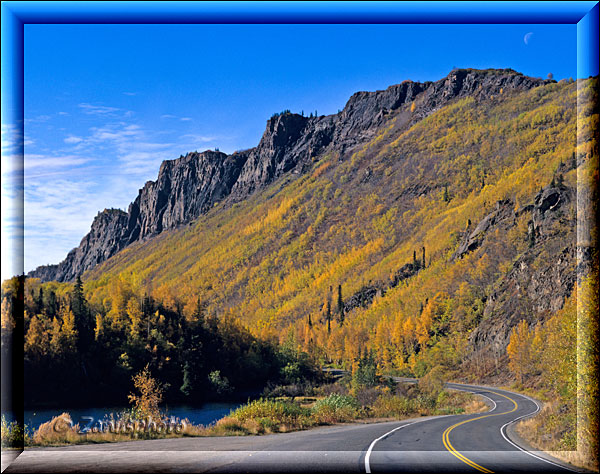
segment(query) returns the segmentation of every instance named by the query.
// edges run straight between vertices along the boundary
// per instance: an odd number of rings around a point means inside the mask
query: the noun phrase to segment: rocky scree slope
[[[229,155],[216,151],[193,152],[174,160],[163,161],[157,180],[147,182],[130,205],[127,212],[111,209],[100,212],[93,221],[90,232],[83,238],[79,246],[70,251],[65,260],[55,265],[40,266],[27,275],[46,281],[70,281],[135,242],[155,236],[166,230],[188,223],[205,213],[221,200],[231,204],[240,201],[287,173],[303,174],[320,155],[333,151],[342,161],[357,147],[373,138],[390,117],[394,116],[407,126],[429,115],[453,100],[466,97],[482,100],[512,91],[521,91],[542,85],[549,82],[519,74],[512,70],[482,70],[463,69],[452,71],[447,77],[436,82],[421,83],[408,81],[390,87],[383,91],[354,93],[341,112],[329,116],[307,117],[290,113],[275,115],[267,121],[266,129],[257,147]]]

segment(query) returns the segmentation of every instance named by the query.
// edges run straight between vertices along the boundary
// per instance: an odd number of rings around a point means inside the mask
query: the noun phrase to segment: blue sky
[[[552,72],[557,80],[576,76],[576,25],[34,25],[25,25],[25,129],[25,272],[45,263],[57,263],[83,238],[97,212],[108,207],[126,208],[146,181],[156,178],[160,162],[196,150],[218,147],[227,153],[257,145],[270,114],[285,109],[323,114],[336,113],[355,91],[382,89],[407,79],[418,81],[442,79],[453,67],[512,68],[530,76],[543,77]],[[11,125],[3,125],[3,142],[10,146]],[[9,191],[3,189],[3,200]]]

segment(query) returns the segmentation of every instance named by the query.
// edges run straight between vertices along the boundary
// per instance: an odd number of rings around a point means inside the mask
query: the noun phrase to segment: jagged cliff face
[[[424,84],[407,81],[382,91],[355,93],[342,111],[334,115],[308,118],[295,114],[285,114],[270,119],[258,146],[252,149],[230,155],[218,152],[190,153],[178,159],[163,162],[156,181],[148,181],[128,208],[128,212],[109,210],[102,211],[94,220],[90,231],[60,264],[39,267],[28,275],[43,280],[68,281],[106,260],[129,245],[189,222],[211,209],[216,202],[225,201],[231,203],[242,200],[287,173],[302,174],[309,168],[315,158],[327,152],[336,153],[342,161],[357,147],[371,139],[386,121],[393,117],[408,125],[422,119],[451,101],[464,97],[472,97],[479,100],[543,85],[545,81],[524,76],[509,70],[486,71],[470,70],[456,70],[440,81]]]
[[[207,151],[202,153],[190,153],[178,159],[162,162],[157,181],[148,181],[128,208],[128,212],[113,209],[100,212],[93,221],[90,232],[84,237],[78,247],[70,251],[65,260],[59,264],[39,267],[28,275],[45,280],[69,281],[107,259],[134,242],[156,235],[163,231],[188,222],[208,210],[216,202],[227,196],[236,180],[245,161],[245,157],[238,155],[228,155],[219,152]]]
[[[128,244],[159,233],[166,229],[173,228],[188,222],[211,208],[213,204],[228,196],[246,160],[243,154],[228,155],[218,152],[206,151],[202,153],[190,153],[178,159],[163,162],[160,168],[158,179],[154,182],[150,181],[140,190],[137,199],[129,206],[127,228]]]

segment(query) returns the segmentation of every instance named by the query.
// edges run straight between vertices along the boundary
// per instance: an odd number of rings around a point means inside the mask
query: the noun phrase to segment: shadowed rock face
[[[216,202],[225,201],[231,203],[242,200],[287,173],[303,174],[318,156],[329,151],[334,152],[342,159],[356,147],[373,138],[392,113],[402,107],[414,104],[412,111],[402,116],[407,124],[420,120],[455,99],[469,96],[479,100],[516,90],[520,91],[543,85],[546,81],[524,76],[511,70],[453,70],[446,78],[436,82],[419,83],[408,81],[390,87],[383,91],[355,93],[338,114],[310,118],[289,113],[271,118],[257,147],[230,155],[214,151],[196,152],[162,163],[157,180],[147,182],[130,205],[128,211],[104,210],[94,219],[91,230],[60,264],[39,267],[27,275],[43,280],[70,281],[129,245],[189,222],[211,209]]]
[[[575,229],[576,225],[575,208],[575,193],[573,189],[562,186],[549,186],[539,191],[532,204],[520,209],[519,214],[527,213],[531,216],[528,233],[535,235],[528,250],[516,258],[511,270],[499,280],[486,302],[481,322],[471,335],[470,344],[475,351],[492,350],[498,354],[503,353],[509,342],[512,328],[525,318],[530,324],[534,324],[560,309],[574,288],[578,275],[587,273],[590,260],[583,257],[581,267],[577,269]],[[482,227],[483,222],[486,231],[499,229],[504,233],[512,226],[513,216],[509,206],[501,202],[497,209],[484,218],[477,227]],[[572,231],[565,235],[558,236],[554,225],[559,221],[564,222]],[[480,243],[485,243],[485,234],[478,237]],[[543,259],[538,259],[541,252],[547,256]]]

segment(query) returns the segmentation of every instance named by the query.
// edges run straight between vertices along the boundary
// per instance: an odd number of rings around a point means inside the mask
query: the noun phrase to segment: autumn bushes
[[[414,386],[407,393],[393,392],[384,387],[362,389],[355,395],[333,393],[316,401],[309,406],[304,405],[300,401],[259,399],[239,408],[226,417],[218,421],[210,433],[217,435],[232,434],[259,434],[299,430],[321,425],[327,425],[369,419],[392,418],[398,419],[416,416],[465,413],[468,406],[469,412],[483,411],[486,406],[483,402],[475,403],[472,394],[442,391],[435,396]],[[364,391],[371,391],[376,394],[371,405],[362,405],[359,400]]]
[[[196,436],[209,435],[210,431],[206,427],[194,425],[187,420],[183,420],[168,418],[162,415],[155,419],[150,417],[143,419],[137,418],[136,410],[126,411],[116,414],[111,414],[96,422],[93,427],[85,427],[73,423],[70,413],[64,413],[39,426],[31,437],[27,436],[24,445],[37,446],[48,446],[116,442],[124,441],[175,438],[186,436]]]
[[[234,411],[229,417],[236,420],[243,425],[253,426],[248,422],[254,422],[261,426],[262,431],[273,431],[282,426],[297,427],[302,427],[308,425],[308,419],[310,415],[310,411],[296,403],[277,400],[268,400],[260,399],[243,406]]]
[[[509,367],[518,380],[517,389],[536,390],[539,395],[548,401],[539,416],[521,423],[518,429],[522,436],[540,449],[571,452],[567,460],[588,468],[597,469],[598,390],[598,324],[597,320],[598,310],[597,277],[593,275],[582,279],[562,308],[544,323],[531,328],[524,319],[513,329],[507,351],[510,359]]]
[[[214,435],[225,435],[258,434],[289,431],[309,428],[314,426],[334,424],[359,420],[389,418],[404,418],[416,416],[478,412],[486,409],[486,405],[468,393],[448,391],[444,389],[443,374],[441,370],[433,370],[417,383],[396,383],[390,378],[377,375],[374,362],[369,356],[365,356],[352,374],[348,373],[338,376],[335,381],[316,386],[312,385],[294,386],[294,391],[287,387],[275,387],[265,392],[269,397],[249,402],[218,422],[209,431]],[[280,396],[289,391],[292,396]]]
[[[18,448],[29,442],[29,437],[27,431],[15,421],[10,422],[3,414],[1,420],[1,446],[4,448]]]
[[[316,385],[307,383],[271,388],[264,392],[270,396],[247,402],[211,426],[196,426],[185,420],[167,419],[159,408],[164,388],[151,376],[148,365],[133,377],[136,393],[129,396],[132,408],[110,418],[106,418],[90,428],[74,425],[68,413],[64,413],[41,425],[33,435],[32,444],[40,446],[147,439],[188,436],[229,436],[285,432],[306,429],[315,426],[349,422],[361,419],[402,418],[427,415],[452,414],[480,411],[486,406],[482,403],[477,403],[471,394],[449,392],[445,390],[441,370],[433,370],[416,384],[397,384],[390,378],[382,378],[376,374],[374,362],[366,356],[353,374],[346,374],[331,383]],[[275,396],[287,392],[292,396]],[[5,428],[3,421],[3,441]]]
[[[392,392],[389,387],[363,388],[355,395],[335,393],[317,398],[311,397],[299,398],[293,401],[289,399],[260,399],[248,402],[210,426],[198,426],[187,423],[180,423],[177,429],[148,430],[127,413],[120,414],[112,423],[104,423],[104,429],[82,432],[79,426],[72,423],[69,415],[65,413],[40,426],[31,439],[27,439],[27,444],[39,446],[108,442],[193,436],[232,436],[255,435],[302,430],[317,426],[372,419],[391,418],[398,419],[424,415],[453,414],[481,411],[486,408],[484,404],[476,401],[471,394],[442,391],[435,397],[414,386]],[[359,400],[364,389],[378,394],[371,405],[363,405]],[[159,425],[166,421],[159,419]],[[3,426],[3,444],[5,439]]]
[[[295,391],[292,397],[265,398],[251,402],[239,408],[224,419],[219,421],[215,427],[218,432],[233,434],[251,433],[255,434],[302,429],[314,426],[348,422],[359,419],[404,418],[412,416],[419,416],[478,412],[486,409],[486,405],[468,393],[449,391],[444,389],[443,374],[441,370],[433,370],[417,383],[396,383],[390,378],[377,375],[374,361],[366,355],[352,373],[345,373],[334,382],[316,386],[307,386],[304,392]],[[283,392],[277,388],[270,391],[271,395]]]
[[[319,425],[330,424],[354,420],[360,417],[361,413],[360,406],[354,397],[344,395],[332,394],[327,397],[321,399],[307,405],[299,401],[283,400],[261,399],[250,402],[234,411],[228,416],[218,421],[209,432],[214,435],[260,434],[291,431],[304,429]]]
[[[361,410],[361,406],[356,398],[349,395],[342,395],[334,393],[323,399],[317,401],[313,407],[313,414],[314,418],[318,424],[327,424],[348,421],[358,418],[362,414]]]
[[[435,371],[433,377],[427,376],[420,380],[418,384],[410,385],[399,385],[395,391],[384,390],[369,409],[371,415],[375,417],[390,418],[400,418],[410,416],[422,416],[473,413],[486,410],[486,405],[480,399],[476,398],[470,393],[451,391],[444,389],[442,380],[436,376]]]

